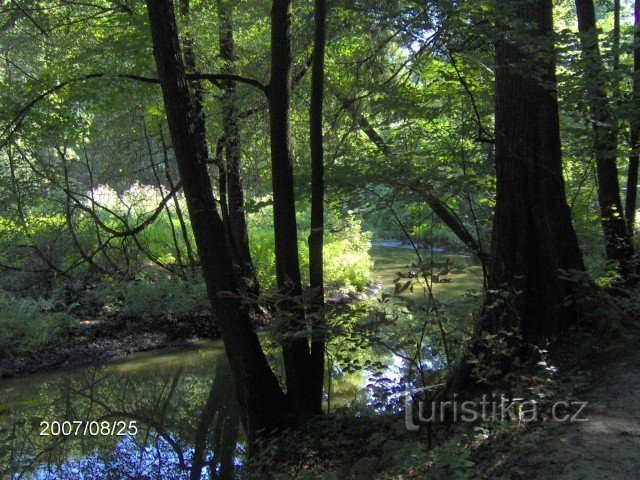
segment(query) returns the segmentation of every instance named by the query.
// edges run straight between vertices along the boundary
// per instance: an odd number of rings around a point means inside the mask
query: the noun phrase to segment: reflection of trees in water
[[[224,368],[217,371],[209,396],[198,422],[194,438],[194,452],[190,480],[197,480],[201,478],[203,467],[207,465],[210,478],[219,478],[224,480],[233,478],[235,454],[240,420],[239,413],[232,394],[234,390],[232,376],[229,368]],[[212,452],[207,460],[208,451]]]
[[[183,368],[121,373],[108,368],[90,367],[72,374],[45,380],[35,386],[3,388],[2,397],[6,392],[13,403],[35,398],[33,404],[19,406],[1,413],[0,420],[0,478],[70,479],[232,479],[237,457],[237,443],[241,434],[231,375],[225,358],[213,358],[203,355],[194,368]],[[137,436],[40,436],[40,420],[136,421],[138,430]]]

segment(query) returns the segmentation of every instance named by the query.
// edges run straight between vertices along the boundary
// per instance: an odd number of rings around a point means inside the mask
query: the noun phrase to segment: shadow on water
[[[39,374],[0,383],[0,478],[48,480],[175,479],[234,479],[245,462],[245,441],[236,403],[232,377],[221,341],[208,341],[197,346],[135,355],[122,362]],[[354,403],[377,411],[384,406],[375,403],[376,380],[367,365],[386,365],[382,380],[397,384],[406,368],[400,358],[385,350],[367,349],[356,353],[349,352],[349,357],[360,356],[364,367],[354,372],[338,367],[331,370],[330,397],[334,407]],[[377,273],[384,289],[393,289],[393,277],[413,262],[411,252],[406,250],[375,248],[374,253]],[[442,284],[442,289],[454,289],[451,298],[480,284],[473,270],[465,276],[456,276],[455,283]],[[343,306],[334,313],[346,316],[349,323],[365,314],[366,305]],[[267,355],[277,371],[281,362],[276,348],[267,348]],[[91,428],[86,431],[87,422],[105,422],[106,430]],[[50,423],[49,435],[42,435],[42,420]],[[431,357],[434,367],[442,368],[437,357]],[[459,256],[453,262],[469,261],[467,257]],[[62,434],[52,435],[57,428],[62,425]],[[332,354],[337,355],[339,346],[334,343]],[[121,435],[114,434],[113,424]]]

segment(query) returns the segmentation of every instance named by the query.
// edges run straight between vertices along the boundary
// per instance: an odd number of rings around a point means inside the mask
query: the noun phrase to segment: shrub
[[[34,352],[38,347],[46,343],[56,343],[68,337],[75,325],[75,319],[64,312],[50,312],[51,304],[42,300],[16,298],[4,292],[0,292],[0,352],[3,356],[20,355]]]
[[[129,319],[142,319],[173,320],[188,319],[195,316],[209,313],[210,307],[205,286],[203,282],[191,280],[187,281],[171,278],[161,278],[156,280],[147,278],[143,278],[132,282],[123,283],[95,288],[87,293],[89,301],[101,307],[101,313]]]
[[[330,212],[327,217],[324,239],[324,257],[325,283],[332,288],[344,288],[362,290],[371,279],[373,263],[369,255],[371,237],[370,233],[362,231],[360,220],[351,214],[339,216],[336,212]],[[276,284],[273,221],[273,208],[269,206],[249,214],[248,223],[251,252],[261,287],[265,292],[274,291]],[[298,247],[300,255],[300,266],[304,285],[309,283],[308,245],[307,240],[310,227],[310,209],[299,209],[297,218],[298,222]]]

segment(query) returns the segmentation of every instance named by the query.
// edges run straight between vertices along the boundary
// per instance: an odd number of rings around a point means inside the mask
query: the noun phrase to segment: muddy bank
[[[186,319],[178,321],[107,318],[98,318],[80,321],[66,340],[54,344],[50,343],[41,345],[35,352],[0,359],[0,378],[14,377],[39,372],[91,364],[98,364],[121,359],[133,353],[157,349],[195,344],[198,340],[221,338],[210,316],[203,315],[197,318]],[[368,287],[364,293],[330,291],[326,300],[327,307],[343,305],[361,301],[377,293],[382,285],[376,284]],[[261,315],[253,317],[254,327],[258,330],[267,326],[271,318],[269,312],[262,310]]]
[[[52,344],[44,344],[35,351],[27,355],[17,355],[0,359],[0,378],[14,377],[38,372],[117,360],[133,353],[168,347],[181,346],[194,343],[201,338],[215,338],[215,334],[199,335],[198,331],[203,332],[201,322],[176,322],[161,325],[147,321],[129,322],[122,320],[103,318],[80,321],[74,331],[66,340]]]

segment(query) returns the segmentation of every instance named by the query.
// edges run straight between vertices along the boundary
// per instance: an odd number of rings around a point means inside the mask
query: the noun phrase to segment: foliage
[[[58,312],[52,311],[55,306],[43,300],[36,300],[28,298],[16,298],[5,292],[0,292],[0,355],[4,357],[9,356],[31,354],[44,344],[54,345],[62,341],[72,333],[75,327],[76,321],[72,316],[63,311]]]
[[[210,305],[203,282],[194,280],[182,281],[178,279],[161,277],[157,279],[143,277],[135,281],[107,286],[100,286],[87,292],[87,301],[100,308],[102,314],[113,315],[126,319],[135,320],[141,319],[145,320],[166,321],[191,319],[203,315],[210,314]]]
[[[324,258],[325,280],[328,289],[338,289],[343,288],[361,291],[371,282],[373,265],[369,255],[371,235],[363,231],[359,219],[351,213],[343,214],[334,211],[327,214],[324,242]],[[275,258],[273,249],[274,235],[272,227],[272,206],[266,206],[248,215],[250,245],[260,284],[266,292],[273,292],[275,288]],[[308,284],[309,269],[308,264],[308,244],[306,240],[310,226],[310,209],[299,207],[297,216],[298,224],[298,244],[303,284]]]

